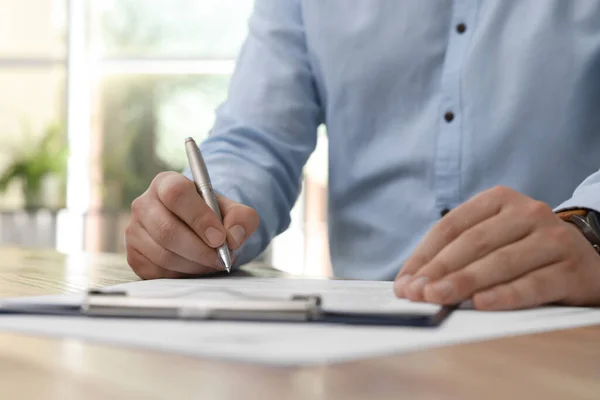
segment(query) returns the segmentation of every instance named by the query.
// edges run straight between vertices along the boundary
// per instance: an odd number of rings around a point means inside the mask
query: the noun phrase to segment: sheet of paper
[[[195,356],[274,365],[305,365],[340,362],[362,358],[380,356],[443,345],[558,329],[590,325],[600,323],[600,309],[548,307],[529,310],[506,312],[479,312],[467,309],[456,311],[440,328],[369,327],[311,324],[253,323],[140,320],[26,316],[0,316],[0,331],[11,331],[81,339],[122,346],[144,348]],[[284,298],[297,294],[321,294],[325,307],[346,310],[407,310],[434,312],[439,308],[433,305],[413,303],[393,297],[391,282],[351,281],[233,277],[193,280],[161,280],[136,282],[113,286],[110,290],[126,290],[134,296],[141,296],[224,299],[239,295]],[[32,297],[27,301],[56,301],[79,303],[82,295]],[[25,300],[21,299],[0,299],[0,304]]]

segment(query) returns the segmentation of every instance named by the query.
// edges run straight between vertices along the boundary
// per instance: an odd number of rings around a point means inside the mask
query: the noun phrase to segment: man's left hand
[[[525,308],[554,303],[578,306],[600,306],[600,257],[577,227],[560,219],[547,204],[533,199],[506,187],[495,187],[480,194],[451,211],[439,221],[425,237],[407,261],[396,278],[394,288],[396,295],[415,301],[422,301],[440,304],[454,304],[471,299],[476,309],[484,310],[505,310]]]

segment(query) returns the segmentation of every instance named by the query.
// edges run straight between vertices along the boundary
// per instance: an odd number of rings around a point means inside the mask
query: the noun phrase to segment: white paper
[[[600,310],[587,308],[546,307],[530,310],[503,312],[480,312],[466,309],[455,311],[439,328],[387,327],[373,327],[307,323],[303,324],[234,322],[213,322],[149,320],[103,319],[75,317],[23,316],[0,315],[0,330],[82,339],[123,346],[150,349],[196,356],[274,365],[305,365],[340,362],[368,357],[375,357],[443,345],[558,329],[591,325],[600,323]],[[401,310],[436,312],[440,307],[428,304],[417,304],[394,298],[391,282],[234,277],[214,279],[142,281],[113,286],[109,290],[126,290],[133,296],[227,299],[238,295],[287,298],[294,294],[318,294],[323,297],[323,307],[344,310],[386,311]],[[31,297],[27,301],[56,301],[76,304],[82,300],[82,295]],[[25,300],[21,299],[0,299],[0,305]]]

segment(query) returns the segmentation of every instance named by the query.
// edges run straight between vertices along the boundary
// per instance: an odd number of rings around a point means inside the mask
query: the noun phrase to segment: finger
[[[168,270],[161,268],[153,263],[139,251],[128,243],[127,248],[127,262],[137,276],[144,280],[165,278],[172,279],[182,278],[186,275],[177,272]]]
[[[210,247],[206,244],[186,225],[180,220],[159,201],[148,202],[148,205],[143,212],[135,210],[136,216],[142,226],[159,246],[198,264],[203,265],[210,266],[214,265],[218,257],[216,250]]]
[[[151,263],[163,269],[191,275],[204,275],[222,270],[222,269],[215,256],[214,265],[201,265],[160,246],[141,225],[133,223],[132,233],[128,238],[128,243],[147,258]]]
[[[260,220],[257,212],[252,208],[221,196],[217,196],[220,208],[223,214],[223,223],[228,233],[228,242],[230,249],[234,250],[240,247],[247,239],[251,235],[255,232],[259,225]]]
[[[562,301],[565,297],[567,293],[567,281],[564,275],[565,267],[560,264],[553,264],[547,267],[535,270],[528,274],[512,282],[500,285],[478,293],[473,298],[473,303],[476,309],[483,310],[514,310],[539,306]]]
[[[487,254],[491,254],[496,250],[525,238],[535,230],[548,226],[554,226],[558,221],[551,209],[547,204],[527,198],[525,202],[516,202],[504,208],[501,212],[469,229],[440,251],[433,259],[418,270],[411,279],[405,279],[396,283],[395,291],[398,296],[420,301],[424,299],[423,290],[428,283],[433,282],[462,269],[479,259],[483,259]],[[539,242],[548,242],[545,238],[541,237]],[[444,286],[446,292],[450,290],[449,285]]]
[[[207,244],[214,248],[221,246],[225,242],[226,236],[226,231],[218,217],[207,204],[197,190],[193,182],[181,174],[171,172],[167,173],[156,179],[156,189],[157,197],[165,207],[182,221]]]
[[[424,298],[418,294],[428,282],[433,282],[461,269],[498,249],[523,239],[542,225],[548,225],[556,223],[554,218],[550,219],[544,218],[548,206],[543,203],[530,201],[528,206],[531,210],[527,213],[521,208],[505,208],[500,212],[492,217],[477,224],[464,232],[453,241],[447,245],[429,262],[416,271],[413,276],[397,281],[395,287],[395,292],[400,297],[409,297],[419,301]],[[411,292],[410,297],[407,292]]]
[[[508,198],[514,196],[513,191],[506,188],[494,188],[477,195],[448,213],[430,230],[405,263],[398,276],[398,278],[404,275],[412,275],[418,271],[422,266],[426,264],[448,244],[454,240],[465,231],[481,222],[494,216],[500,212],[503,204],[507,201]]]
[[[408,298],[418,301],[422,300],[439,304],[454,304],[469,299],[477,292],[512,281],[534,270],[562,261],[563,257],[563,251],[545,237],[544,231],[537,231],[522,240],[503,247],[470,264],[466,267],[425,286],[421,294],[413,292],[411,286],[407,290]]]
[[[428,278],[430,282],[437,280],[470,264],[500,248],[523,239],[533,232],[535,221],[519,217],[508,211],[504,211],[476,225],[469,229],[440,251],[433,259],[414,274],[415,278],[423,276]]]

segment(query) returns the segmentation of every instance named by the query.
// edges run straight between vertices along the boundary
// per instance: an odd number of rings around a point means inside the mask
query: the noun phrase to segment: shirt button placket
[[[466,27],[472,25],[478,2],[459,0],[455,0],[453,4],[451,29],[442,75],[442,93],[441,116],[436,154],[435,173],[436,207],[441,217],[450,209],[457,206],[461,201],[461,193],[460,188],[462,127],[461,120],[463,116],[460,107],[462,103],[460,83],[460,75],[469,38]]]

